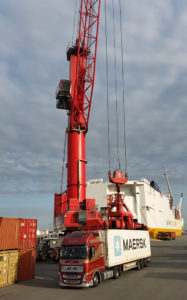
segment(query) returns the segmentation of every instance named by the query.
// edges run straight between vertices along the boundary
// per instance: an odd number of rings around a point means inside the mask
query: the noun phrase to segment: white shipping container
[[[119,265],[149,257],[151,256],[150,239],[148,231],[140,230],[112,230],[106,230],[106,240],[105,244],[106,250],[106,267],[110,267]]]

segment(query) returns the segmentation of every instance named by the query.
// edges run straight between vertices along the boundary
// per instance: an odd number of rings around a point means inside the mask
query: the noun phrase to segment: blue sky
[[[53,221],[53,194],[60,191],[61,168],[64,133],[66,127],[67,119],[65,112],[55,109],[55,90],[60,78],[68,78],[69,68],[66,58],[66,47],[72,39],[74,10],[76,1],[58,0],[34,0],[30,1],[22,0],[0,0],[0,97],[1,101],[0,118],[0,138],[1,142],[0,153],[0,215],[14,217],[38,217],[40,229],[49,226]],[[186,96],[187,92],[187,61],[186,57],[187,49],[186,33],[187,21],[187,2],[183,0],[176,1],[172,0],[124,0],[123,6],[124,45],[125,65],[126,116],[128,171],[130,179],[139,179],[143,177],[156,180],[163,191],[168,191],[163,176],[163,167],[167,168],[176,202],[178,202],[181,192],[184,192],[183,215],[187,224],[187,174],[186,170],[187,164],[187,124],[186,120],[187,108]],[[104,26],[104,1],[101,10],[101,15],[95,88],[87,141],[87,178],[102,178],[107,179],[108,165],[107,156],[107,139],[105,57]],[[112,32],[112,21],[109,25],[110,36],[109,40],[110,100],[110,107],[113,112],[115,101],[113,78],[113,66],[114,62]],[[112,169],[117,167],[116,153],[115,126],[111,126],[112,148]],[[119,24],[116,21],[117,65],[120,70],[120,47]],[[122,85],[120,71],[118,72],[119,99],[121,99]],[[122,164],[124,167],[123,144],[120,141],[120,152]],[[108,5],[108,16],[111,15],[111,1],[107,1]],[[111,124],[114,124],[115,116],[111,113]],[[122,141],[122,128],[119,135]],[[122,121],[121,114],[118,120]]]

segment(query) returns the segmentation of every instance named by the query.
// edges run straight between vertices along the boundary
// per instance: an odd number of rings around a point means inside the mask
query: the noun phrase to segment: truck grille
[[[64,280],[64,283],[69,284],[80,284],[80,280]]]
[[[83,272],[83,266],[61,266],[61,272],[63,273],[64,272],[79,273]]]
[[[81,277],[81,275],[64,275],[62,276],[66,279],[80,279]]]

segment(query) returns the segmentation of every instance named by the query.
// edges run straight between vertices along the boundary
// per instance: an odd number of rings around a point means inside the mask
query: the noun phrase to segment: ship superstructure
[[[140,181],[129,181],[125,184],[121,186],[121,193],[124,194],[125,203],[132,213],[133,214],[133,218],[136,222],[145,224],[148,228],[151,238],[157,238],[159,232],[174,232],[178,236],[182,235],[183,227],[183,220],[181,210],[182,196],[179,203],[176,209],[173,202],[171,202],[170,194],[165,194],[160,191],[157,186],[145,179],[141,179]],[[100,179],[98,180],[90,180],[87,184],[87,196],[96,198],[97,209],[107,216],[107,196],[113,194],[116,188],[114,184],[108,182],[104,182]],[[115,206],[113,209],[115,210]]]

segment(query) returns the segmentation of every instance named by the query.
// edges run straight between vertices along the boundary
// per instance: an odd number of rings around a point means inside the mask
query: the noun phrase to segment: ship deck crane
[[[169,178],[168,177],[166,168],[164,168],[164,175],[165,175],[168,188],[170,199],[170,208],[172,209],[174,205],[173,195],[172,192],[171,187],[169,182]]]

